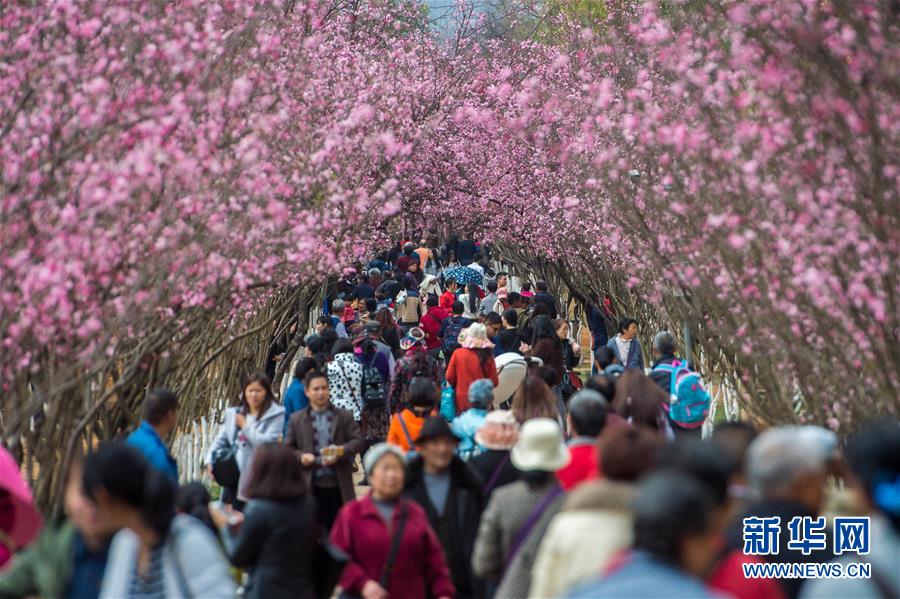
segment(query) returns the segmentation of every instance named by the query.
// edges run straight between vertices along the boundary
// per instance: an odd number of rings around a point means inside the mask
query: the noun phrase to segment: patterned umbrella
[[[452,277],[461,285],[465,285],[469,283],[474,283],[481,286],[483,282],[483,276],[477,271],[468,267],[456,267],[444,271],[443,275],[445,280]]]

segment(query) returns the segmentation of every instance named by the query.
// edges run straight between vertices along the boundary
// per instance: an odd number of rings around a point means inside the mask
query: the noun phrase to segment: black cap
[[[425,421],[419,435],[415,441],[417,445],[434,439],[447,438],[457,441],[459,440],[453,433],[448,423],[441,417],[428,417]]]

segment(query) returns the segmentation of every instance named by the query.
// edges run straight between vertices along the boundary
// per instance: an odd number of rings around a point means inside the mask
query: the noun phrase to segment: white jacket
[[[574,586],[585,579],[601,574],[611,558],[620,551],[630,546],[633,538],[631,509],[630,505],[633,498],[633,486],[623,483],[602,480],[584,483],[571,492],[561,512],[554,517],[541,543],[532,571],[532,583],[528,593],[531,598],[561,597]]]
[[[202,597],[213,599],[223,598],[232,599],[235,595],[236,589],[225,558],[214,536],[199,520],[187,515],[177,515],[173,521],[163,551],[163,562],[164,596],[170,598]],[[118,599],[128,596],[132,577],[136,567],[141,543],[137,534],[127,528],[116,533],[112,541],[100,594],[100,599]]]
[[[284,418],[285,410],[282,405],[273,402],[261,419],[248,424],[238,433],[236,418],[239,408],[233,407],[226,409],[224,421],[206,456],[206,463],[211,465],[213,453],[221,447],[226,447],[233,443],[237,444],[235,456],[238,467],[242,474],[241,481],[242,486],[247,477],[243,476],[249,466],[253,451],[256,447],[267,444],[280,442],[284,427]]]

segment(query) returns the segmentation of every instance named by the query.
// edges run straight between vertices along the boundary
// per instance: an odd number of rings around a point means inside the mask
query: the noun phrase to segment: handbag
[[[231,440],[227,446],[216,449],[212,455],[212,473],[217,483],[223,487],[237,490],[240,477],[240,471],[236,457],[237,449],[236,442],[239,432],[236,426],[235,438]]]
[[[447,383],[446,383],[441,392],[440,405],[440,413],[443,418],[449,422],[453,420],[456,416],[455,395],[455,389]]]

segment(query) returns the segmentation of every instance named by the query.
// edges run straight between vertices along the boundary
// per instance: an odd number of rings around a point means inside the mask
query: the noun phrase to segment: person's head
[[[370,283],[372,279],[381,278],[381,271],[377,268],[373,267],[368,270],[367,273],[368,276],[370,281]]]
[[[566,447],[561,429],[557,420],[549,418],[535,418],[527,421],[522,425],[517,442],[511,451],[510,457],[513,465],[523,473],[540,472],[553,476],[558,470],[566,466],[571,460],[570,450]],[[532,483],[539,485],[547,481],[547,477],[538,476],[531,479]],[[529,478],[525,477],[525,481],[529,484]]]
[[[376,313],[378,308],[377,305],[377,301],[373,298],[366,298],[364,302],[365,306],[365,310],[369,313],[372,314]]]
[[[419,435],[415,441],[416,446],[423,462],[426,472],[433,473],[441,473],[446,471],[451,465],[458,442],[457,438],[452,432],[446,421],[441,417],[429,417],[425,421]]]
[[[321,335],[321,333],[327,329],[332,328],[332,322],[330,317],[323,315],[317,318],[315,326],[315,331],[317,335]]]
[[[439,304],[439,298],[435,295],[429,295],[426,300],[426,308],[429,309],[437,307]]]
[[[297,467],[297,458],[295,452],[287,447],[274,443],[260,446],[255,449],[252,456],[252,462],[248,478],[244,485],[243,492],[246,497],[253,499],[264,499],[278,501],[287,501],[299,499],[306,495],[307,489],[301,469]]]
[[[175,487],[164,474],[150,465],[140,451],[123,443],[105,443],[86,458],[82,478],[83,491],[96,507],[98,519],[104,529],[130,528],[134,530],[148,530],[159,538],[165,538],[175,515]]]
[[[464,311],[464,304],[458,300],[453,302],[451,309],[454,316],[461,316]]]
[[[393,328],[396,324],[394,320],[393,315],[390,309],[386,307],[383,307],[377,312],[376,319],[381,324],[383,329]]]
[[[244,381],[242,388],[242,408],[248,413],[263,415],[275,401],[275,398],[269,378],[263,373],[258,372],[250,374]]]
[[[618,361],[613,350],[607,346],[600,346],[594,353],[595,360],[598,370],[601,371]]]
[[[502,288],[507,287],[508,281],[508,273],[502,271],[497,273],[496,278],[497,288]]]
[[[634,548],[645,551],[661,561],[667,562],[697,577],[703,576],[715,555],[713,536],[718,532],[712,524],[713,501],[707,488],[691,475],[670,470],[650,474],[641,482],[633,505],[634,523]]]
[[[539,292],[547,292],[548,290],[548,285],[546,281],[542,280],[538,280],[535,284],[535,289]]]
[[[425,377],[415,377],[410,380],[407,392],[408,398],[408,402],[414,412],[421,414],[429,414],[434,407],[436,403],[438,395],[437,388],[432,379]]]
[[[503,353],[518,352],[521,341],[517,330],[513,329],[504,329],[499,332],[497,336],[498,338],[498,343],[503,352]]]
[[[324,343],[324,353],[330,357],[331,353],[331,349],[336,341],[339,339],[338,334],[334,328],[328,328],[320,334]]]
[[[552,340],[555,344],[562,345],[553,326],[552,321],[548,315],[542,313],[536,317],[533,316],[529,323],[532,329],[532,336],[531,345],[534,346],[539,341],[546,339]],[[546,309],[544,304],[538,304],[535,309],[535,315],[540,307]]]
[[[144,402],[144,418],[157,432],[164,440],[175,428],[177,423],[177,417],[178,399],[174,393],[166,389],[159,388],[151,391],[146,398]]]
[[[532,285],[530,281],[524,281],[521,286],[521,290],[526,293],[530,293],[532,289]]]
[[[486,410],[490,408],[493,397],[493,393],[494,387],[493,382],[489,379],[477,379],[470,384],[468,391],[468,398],[470,403],[473,408],[482,409]]]
[[[323,336],[319,334],[311,334],[305,341],[307,357],[312,357],[326,352],[328,347]]]
[[[345,338],[338,338],[334,343],[332,347],[331,354],[333,358],[339,355],[344,353],[348,353],[353,354],[355,349],[352,340]]]
[[[515,392],[512,404],[512,412],[521,424],[533,418],[557,418],[557,412],[553,392],[544,380],[536,376],[529,374]]]
[[[852,475],[851,484],[864,499],[869,511],[883,514],[891,524],[895,535],[900,533],[900,425],[895,419],[866,425],[848,441],[846,456]]]
[[[605,424],[608,407],[607,400],[598,392],[587,389],[582,389],[574,394],[569,401],[568,410],[569,429],[572,436],[598,437]]]
[[[674,355],[676,350],[676,342],[674,336],[668,331],[664,330],[657,333],[654,337],[652,346],[654,356],[658,358],[662,356],[670,355]]]
[[[532,308],[531,315],[532,319],[542,316],[546,317],[549,321],[550,317],[550,313],[549,308],[545,303],[538,303]],[[552,326],[552,319],[551,321],[551,328]]]
[[[612,378],[601,374],[590,378],[584,385],[586,389],[590,389],[599,392],[610,404],[613,402],[615,394],[615,380]]]
[[[366,323],[364,330],[367,336],[373,339],[379,339],[382,333],[382,325],[379,321],[375,320],[371,320]]]
[[[406,271],[398,271],[393,278],[396,283],[400,284],[403,288],[407,288],[407,282]]]
[[[694,438],[681,437],[661,449],[657,457],[657,469],[667,469],[691,476],[702,483],[709,493],[712,503],[711,519],[715,527],[723,529],[731,516],[732,504],[729,493],[729,489],[732,472],[731,463],[717,447]]]
[[[453,292],[457,291],[458,285],[456,279],[453,277],[448,277],[445,282],[447,290]]]
[[[518,315],[514,308],[510,308],[503,311],[501,317],[503,324],[505,328],[515,329],[518,324]]]
[[[218,530],[213,521],[209,511],[208,505],[211,499],[209,493],[204,485],[198,481],[194,481],[181,486],[176,493],[176,509],[177,513],[185,514],[195,518],[207,526],[214,534],[218,534]]]
[[[711,442],[730,462],[732,473],[732,483],[744,485],[746,481],[745,468],[746,456],[750,446],[757,436],[755,428],[749,423],[742,421],[727,422],[716,425],[712,435]]]
[[[303,382],[307,372],[318,367],[318,362],[313,358],[307,357],[299,360],[294,369],[294,376],[296,380]]]
[[[656,430],[662,430],[663,407],[669,399],[667,394],[651,379],[640,370],[628,370],[615,383],[615,395],[612,406],[614,411],[633,425],[644,425]]]
[[[414,274],[418,272],[419,268],[419,263],[415,261],[411,261],[408,266],[408,270],[409,272]]]
[[[634,483],[654,469],[659,451],[663,442],[658,434],[647,428],[638,426],[617,428],[602,435],[599,443],[600,451],[600,468],[604,478],[610,480],[630,483]]]
[[[71,460],[66,482],[63,500],[66,515],[75,527],[84,537],[90,541],[99,543],[108,539],[119,530],[119,527],[104,519],[99,518],[97,508],[93,501],[86,495],[83,483],[85,457],[77,453]]]
[[[801,426],[783,426],[769,429],[760,434],[751,444],[747,454],[746,469],[750,485],[763,499],[792,501],[802,504],[813,514],[818,514],[822,506],[826,479],[826,463],[830,456],[825,454],[819,441],[811,435],[805,434]]]
[[[484,323],[487,329],[489,337],[493,338],[497,336],[502,328],[502,319],[500,315],[495,312],[490,312],[486,315]]]
[[[407,242],[403,245],[402,249],[404,253],[408,256],[412,254],[412,253],[415,249],[415,245],[411,242]]]
[[[473,282],[471,282],[466,285],[466,292],[468,303],[469,312],[473,314],[477,312],[479,297],[479,289],[478,285]]]
[[[519,309],[524,308],[527,303],[519,292],[509,292],[507,298],[510,308]]]
[[[332,302],[332,313],[339,317],[344,313],[346,307],[345,303],[343,299],[337,299]]]
[[[618,333],[623,339],[630,340],[636,336],[638,331],[637,322],[635,319],[626,317],[621,319],[618,326]]]
[[[564,340],[568,339],[569,335],[570,327],[568,321],[565,319],[560,318],[552,321],[553,326],[560,340]]]
[[[330,399],[328,378],[326,373],[317,369],[308,371],[304,380],[304,392],[308,398],[312,409],[317,410],[325,409],[328,405]]]
[[[489,294],[490,293],[496,293],[498,288],[498,285],[496,280],[491,280],[486,283],[486,288]]]
[[[349,302],[350,307],[355,310],[360,310],[360,304],[361,298],[354,292],[348,296],[346,301]]]

